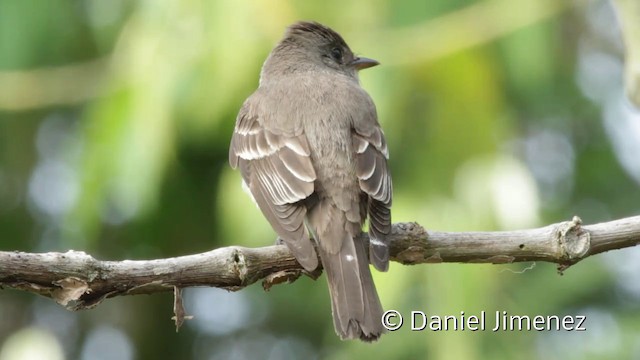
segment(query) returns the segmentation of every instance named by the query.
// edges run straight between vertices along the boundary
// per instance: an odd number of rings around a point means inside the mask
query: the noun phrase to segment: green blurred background
[[[236,114],[244,99],[256,88],[261,64],[289,24],[301,19],[320,21],[341,33],[356,53],[379,60],[383,65],[360,73],[362,84],[375,100],[390,148],[394,188],[393,221],[417,221],[428,229],[453,231],[514,229],[540,226],[580,215],[586,224],[640,214],[640,115],[625,101],[622,82],[623,47],[614,10],[608,1],[502,0],[361,1],[229,0],[140,1],[112,0],[61,1],[0,0],[0,250],[47,251],[83,250],[102,260],[148,259],[191,254],[229,245],[258,246],[272,244],[276,236],[240,187],[240,176],[227,165],[227,149]],[[47,299],[11,290],[0,290],[0,359],[295,359],[299,358],[500,359],[640,359],[640,250],[633,248],[589,258],[559,276],[554,265],[545,263],[508,265],[452,264],[405,266],[393,263],[388,273],[374,275],[384,307],[407,314],[414,309],[441,316],[501,311],[523,315],[587,315],[586,332],[411,332],[407,327],[385,336],[376,345],[340,341],[333,330],[325,280],[303,279],[264,293],[258,284],[236,293],[210,288],[184,290],[187,312],[196,316],[177,333],[172,325],[172,294],[113,298],[93,310],[71,313]]]

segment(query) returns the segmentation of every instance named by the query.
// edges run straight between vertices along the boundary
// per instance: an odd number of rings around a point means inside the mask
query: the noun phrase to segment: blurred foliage
[[[0,249],[30,251],[84,250],[102,259],[138,259],[177,256],[229,245],[264,246],[276,236],[240,187],[240,176],[227,166],[227,149],[236,114],[244,99],[256,88],[261,64],[288,24],[301,19],[317,20],[338,30],[356,52],[379,60],[383,65],[361,73],[361,82],[376,102],[390,148],[394,186],[393,221],[417,221],[429,229],[486,231],[539,226],[580,215],[587,224],[640,213],[640,116],[624,98],[622,58],[625,50],[611,3],[604,1],[555,2],[550,0],[366,1],[221,0],[203,1],[26,1],[0,0]],[[340,341],[334,333],[325,281],[305,279],[264,292],[258,285],[234,294],[215,289],[186,289],[186,310],[196,316],[176,335],[171,320],[171,295],[112,299],[90,312],[70,313],[50,301],[11,291],[0,291],[0,359],[39,358],[118,359],[337,358],[524,359],[551,358],[578,359],[637,358],[640,316],[640,251],[631,248],[588,259],[558,276],[551,264],[391,266],[389,273],[374,273],[383,305],[407,315],[414,309],[441,316],[502,311],[523,315],[587,315],[587,332],[411,332],[407,326],[372,345]]]

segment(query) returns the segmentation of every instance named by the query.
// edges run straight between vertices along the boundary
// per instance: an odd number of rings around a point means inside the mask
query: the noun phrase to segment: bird
[[[330,28],[317,22],[300,21],[288,27],[283,37],[271,51],[261,69],[258,87],[245,101],[239,111],[230,144],[229,161],[231,168],[240,170],[243,184],[279,238],[290,250],[302,267],[310,273],[319,267],[318,253],[328,281],[334,327],[340,339],[359,339],[365,342],[376,341],[385,331],[382,322],[383,309],[369,267],[370,262],[378,271],[387,271],[389,264],[389,236],[391,228],[392,181],[388,165],[389,152],[373,100],[360,85],[358,71],[380,64],[375,60],[354,55],[342,36]],[[369,247],[359,236],[368,217]]]

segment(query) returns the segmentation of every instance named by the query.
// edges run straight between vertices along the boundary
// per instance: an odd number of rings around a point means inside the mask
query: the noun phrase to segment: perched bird
[[[313,236],[328,280],[335,330],[342,339],[360,339],[368,342],[377,340],[384,331],[381,321],[383,311],[369,268],[369,261],[380,271],[388,270],[389,253],[387,237],[391,227],[392,180],[387,166],[388,150],[372,99],[359,85],[358,71],[378,64],[376,60],[355,56],[341,36],[330,28],[315,22],[298,22],[288,28],[283,38],[274,48],[263,65],[258,89],[245,101],[238,114],[229,152],[230,167],[240,169],[244,184],[271,226],[308,272],[318,268],[318,258],[308,232]],[[369,253],[358,236],[368,215],[369,219]]]

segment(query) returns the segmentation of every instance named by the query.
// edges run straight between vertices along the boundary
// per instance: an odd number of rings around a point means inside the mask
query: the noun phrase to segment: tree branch
[[[123,295],[144,294],[168,291],[174,291],[176,299],[174,306],[177,326],[186,317],[180,295],[180,288],[196,286],[211,286],[237,291],[262,279],[265,290],[274,284],[293,281],[305,272],[285,246],[275,245],[260,248],[226,247],[199,254],[164,259],[146,260],[100,261],[85,253],[71,250],[65,253],[42,253],[0,252],[0,287],[14,288],[50,297],[60,304],[72,310],[92,308],[107,298]],[[589,256],[611,250],[634,246],[640,243],[640,215],[604,223],[582,226],[580,218],[536,229],[495,232],[427,232],[417,223],[395,223],[390,238],[392,260],[404,264],[452,262],[497,264],[530,261],[543,261],[557,263],[561,271]],[[309,275],[315,278],[320,274],[319,270]],[[361,234],[364,240],[368,239],[366,234]]]

